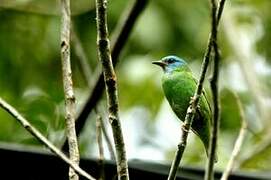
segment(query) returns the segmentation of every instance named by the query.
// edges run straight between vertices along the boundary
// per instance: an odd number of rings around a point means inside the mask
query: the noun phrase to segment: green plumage
[[[172,109],[177,116],[181,121],[184,121],[189,103],[195,92],[197,82],[188,66],[184,61],[180,59],[175,56],[169,56],[162,59],[161,63],[154,62],[154,64],[157,64],[163,67],[165,73],[163,74],[162,81],[162,85],[164,93]],[[208,102],[204,92],[203,93],[200,99],[198,108],[197,108],[192,125],[192,129],[195,134],[200,138],[204,145],[208,156],[208,149],[210,137],[211,114],[211,110]],[[169,62],[169,59],[174,60]]]

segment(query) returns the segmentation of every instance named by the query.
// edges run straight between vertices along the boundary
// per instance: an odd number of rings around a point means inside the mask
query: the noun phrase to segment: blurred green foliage
[[[257,151],[253,156],[249,158],[244,160],[241,165],[242,168],[247,170],[251,170],[260,169],[267,171],[271,170],[270,169],[270,163],[271,157],[270,159],[271,151],[271,147],[269,142],[269,145],[265,146]]]
[[[224,130],[231,131],[234,133],[237,133],[240,128],[241,121],[240,120],[240,111],[237,102],[236,98],[233,93],[229,90],[227,89],[223,89],[221,92],[220,96],[221,104],[224,106],[221,106],[221,128],[222,126]]]
[[[0,17],[1,21],[0,30],[0,96],[6,100],[15,107],[36,127],[59,147],[64,139],[64,109],[59,37],[60,29],[59,4],[52,0],[36,1],[5,0],[0,2]],[[157,0],[149,2],[148,6],[141,15],[121,56],[117,69],[121,114],[128,112],[135,107],[142,107],[149,115],[147,119],[148,130],[154,132],[155,125],[158,114],[162,111],[161,106],[164,99],[160,82],[161,72],[150,64],[152,60],[156,60],[166,55],[175,54],[187,60],[197,75],[206,46],[210,26],[208,1],[196,0],[191,1],[167,0]],[[221,164],[225,165],[240,127],[240,115],[233,92],[237,93],[241,98],[251,130],[257,122],[259,127],[254,133],[264,136],[268,133],[266,124],[270,123],[269,119],[259,121],[255,120],[258,116],[251,90],[241,84],[246,84],[246,80],[242,76],[242,70],[238,69],[241,78],[236,74],[234,68],[237,63],[234,47],[230,45],[228,37],[224,35],[227,30],[222,17],[222,24],[220,28],[219,39],[222,57],[220,82],[221,88],[221,129],[220,134],[225,135],[222,140],[230,145],[226,151],[218,148],[220,153]],[[271,1],[265,0],[254,1],[250,0],[237,0],[226,3],[225,13],[231,13],[230,9],[235,9],[234,21],[237,29],[242,27],[246,30],[250,28],[256,32],[250,36],[259,36],[255,44],[247,42],[249,47],[253,48],[253,53],[255,73],[262,86],[262,97],[265,103],[266,111],[270,110],[271,71],[269,66],[271,53],[271,13],[269,9]],[[81,0],[72,2],[72,18],[75,31],[79,38],[88,59],[89,66],[93,73],[97,72],[96,31],[94,1]],[[16,121],[0,108],[0,141],[13,142],[28,144],[39,144],[27,132],[18,125]],[[72,46],[72,63],[74,84],[78,101],[81,105],[89,91],[83,75],[81,66]],[[109,29],[111,36],[122,12],[131,1],[120,0],[122,1],[109,1],[109,12],[108,17]],[[90,147],[96,139],[93,134],[95,114],[90,114],[90,120],[80,142],[82,154],[95,153]],[[201,165],[204,158],[200,142],[192,139],[193,143],[189,144],[187,154],[183,162]],[[249,167],[267,170],[271,169],[270,164],[259,165],[265,158],[265,154],[270,152],[270,147],[265,153],[258,155],[249,162]],[[171,160],[175,146],[165,150],[164,159]],[[249,149],[261,145],[261,141],[250,140],[245,147]],[[246,149],[242,149],[241,153],[246,155]],[[138,120],[142,116],[134,117],[134,121]],[[145,141],[156,147],[152,141]]]

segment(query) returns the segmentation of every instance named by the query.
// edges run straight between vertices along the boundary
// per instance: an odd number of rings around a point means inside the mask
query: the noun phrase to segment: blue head
[[[159,61],[155,61],[151,63],[161,66],[165,73],[169,73],[183,66],[185,66],[188,64],[185,61],[180,58],[176,56],[170,55],[171,56],[167,56],[163,58]]]

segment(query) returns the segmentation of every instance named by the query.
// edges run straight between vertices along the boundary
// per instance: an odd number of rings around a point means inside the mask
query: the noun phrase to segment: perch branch
[[[70,6],[70,0],[61,0],[61,57],[62,67],[63,81],[65,100],[65,111],[66,129],[69,148],[69,156],[73,163],[78,164],[80,159],[79,154],[78,144],[76,135],[75,126],[75,101],[76,101],[73,89],[72,76],[71,66],[70,59],[70,31],[71,27]],[[72,180],[78,180],[79,178],[78,176],[72,168],[70,168],[69,171],[69,179]]]
[[[219,66],[220,58],[218,46],[217,41],[217,9],[216,0],[211,0],[212,18],[212,35],[213,33],[212,40],[211,40],[214,53],[214,61],[213,66],[214,64],[212,77],[210,82],[213,102],[213,114],[212,116],[213,122],[211,134],[211,140],[209,146],[208,153],[209,155],[205,172],[205,176],[204,179],[207,180],[211,180],[213,179],[214,171],[213,173],[214,168],[214,164],[216,161],[216,152],[218,133],[219,128],[220,112],[219,94],[218,89],[219,70]]]
[[[239,134],[235,143],[232,153],[230,157],[230,159],[223,174],[221,178],[221,180],[227,180],[230,174],[231,173],[237,158],[241,150],[242,145],[247,131],[247,125],[243,108],[242,104],[239,97],[238,97],[236,93],[235,95],[237,102],[240,114],[241,123],[242,123],[239,133]]]
[[[34,136],[37,140],[43,144],[60,158],[72,168],[79,174],[84,177],[90,180],[96,180],[86,172],[83,170],[76,164],[71,160],[54,145],[44,136],[34,127],[30,124],[28,120],[27,120],[14,108],[6,102],[1,98],[0,99],[0,106],[19,122],[26,130]]]
[[[176,177],[176,173],[178,169],[184,151],[186,146],[187,141],[188,133],[191,127],[191,125],[193,121],[197,106],[198,106],[200,96],[202,92],[203,86],[204,81],[210,59],[210,55],[212,47],[213,32],[211,30],[208,41],[207,46],[203,60],[203,63],[202,63],[200,76],[195,93],[192,99],[191,98],[190,106],[188,107],[184,123],[182,127],[182,134],[181,139],[176,150],[174,159],[171,166],[168,178],[168,180],[174,180]],[[223,0],[221,0],[219,4],[218,11],[218,12],[221,11],[222,12],[224,7],[224,3]],[[220,21],[216,21],[216,26],[218,26]]]
[[[117,90],[117,82],[116,75],[114,70],[110,52],[110,43],[108,38],[107,17],[107,0],[96,0],[96,10],[97,34],[98,56],[103,68],[104,79],[106,90],[108,106],[108,114],[109,112],[108,118],[110,122],[112,129],[114,140],[116,152],[116,161],[118,173],[118,180],[128,180],[129,178],[128,169],[128,165],[127,161],[126,156],[125,146],[121,127],[121,123],[119,117],[119,106]]]

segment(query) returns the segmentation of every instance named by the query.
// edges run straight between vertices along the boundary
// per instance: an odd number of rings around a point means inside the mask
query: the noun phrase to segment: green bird
[[[187,109],[190,103],[191,97],[193,97],[197,85],[197,81],[193,76],[192,72],[185,61],[178,57],[174,56],[167,56],[158,61],[151,62],[154,64],[161,66],[164,72],[162,79],[162,85],[164,93],[172,109],[177,116],[181,121],[185,120]],[[204,145],[208,157],[208,149],[210,138],[211,113],[211,109],[205,94],[204,90],[199,102],[199,106],[197,107],[193,122],[192,123],[192,131],[200,138]]]

